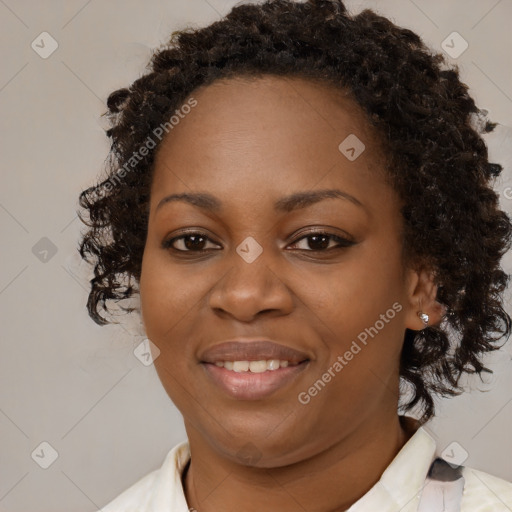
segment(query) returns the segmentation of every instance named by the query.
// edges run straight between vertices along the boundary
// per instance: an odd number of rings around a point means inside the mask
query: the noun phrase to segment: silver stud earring
[[[429,315],[421,311],[420,310],[417,314],[424,324],[424,328],[426,328],[428,325],[429,319]]]

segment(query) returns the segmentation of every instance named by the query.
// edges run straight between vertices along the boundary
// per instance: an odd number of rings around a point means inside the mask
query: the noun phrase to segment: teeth
[[[249,370],[254,373],[261,373],[266,371],[267,369],[267,363],[264,359],[260,361],[251,361],[249,364]]]
[[[249,362],[247,361],[235,361],[233,364],[233,371],[238,372],[247,372],[249,369]]]
[[[290,362],[286,360],[279,360],[273,359],[275,360],[242,361],[216,361],[215,365],[219,367],[223,367],[228,370],[237,372],[238,373],[243,372],[262,373],[268,370],[272,371],[289,366]]]
[[[277,370],[280,366],[280,361],[278,360],[268,360],[267,363],[267,369],[270,370]]]

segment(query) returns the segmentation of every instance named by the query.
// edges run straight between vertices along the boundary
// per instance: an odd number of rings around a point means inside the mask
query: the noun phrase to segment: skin
[[[386,181],[383,171],[384,158],[378,139],[359,108],[343,91],[302,79],[266,76],[256,79],[229,78],[195,90],[193,96],[199,103],[163,140],[156,157],[151,193],[149,223],[140,281],[141,310],[146,333],[161,352],[154,363],[164,388],[183,416],[192,456],[183,484],[188,504],[200,512],[227,511],[344,511],[371,488],[413,432],[402,425],[397,414],[400,354],[405,328],[419,330],[424,326],[417,314],[420,309],[430,315],[430,325],[440,321],[442,312],[435,300],[436,288],[428,271],[406,267],[402,257],[402,223],[399,197]],[[235,400],[214,384],[199,363],[199,354],[217,343],[242,336],[269,338],[306,353],[310,359],[306,369],[287,385],[263,400]],[[402,309],[305,405],[298,401],[298,394],[308,390],[366,328],[371,326],[397,302]],[[293,193],[336,188],[356,198],[360,205],[346,199],[329,198],[290,212],[275,213],[274,202]],[[169,194],[207,192],[221,200],[223,207],[216,213],[179,200],[156,207]],[[182,228],[193,228],[209,238],[199,247],[210,251],[200,256],[182,240],[174,243],[175,250],[162,247],[162,241],[179,235]],[[336,249],[338,241],[329,238],[329,249],[323,249],[305,234],[316,228],[355,241],[355,245]],[[337,147],[352,132],[366,145],[358,159],[350,162]],[[235,250],[250,235],[264,250],[256,260],[248,264]],[[250,462],[239,455],[247,451],[255,455]]]

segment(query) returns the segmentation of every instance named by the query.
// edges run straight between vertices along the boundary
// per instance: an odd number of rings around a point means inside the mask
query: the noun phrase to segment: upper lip
[[[286,360],[292,363],[299,363],[309,359],[308,355],[305,353],[287,346],[268,340],[230,340],[214,345],[203,352],[200,357],[201,362],[212,363],[223,361],[247,361],[270,360]]]

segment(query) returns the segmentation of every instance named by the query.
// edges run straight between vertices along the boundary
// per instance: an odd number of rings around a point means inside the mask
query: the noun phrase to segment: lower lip
[[[232,397],[241,400],[259,400],[267,397],[288,384],[302,372],[307,367],[308,360],[294,366],[282,367],[276,370],[269,370],[260,373],[246,372],[235,372],[215,365],[210,363],[202,363],[208,376],[227,394]]]

